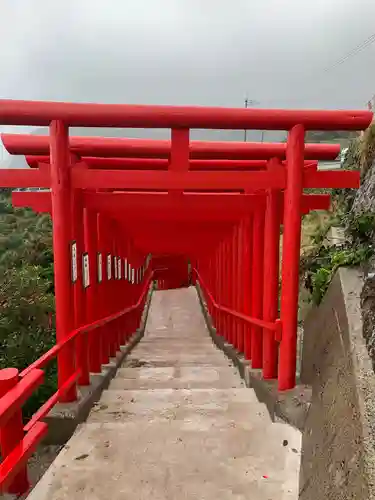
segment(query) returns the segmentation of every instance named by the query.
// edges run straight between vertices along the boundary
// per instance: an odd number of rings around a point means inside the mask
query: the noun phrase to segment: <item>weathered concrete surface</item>
[[[30,500],[76,500],[169,499],[223,499],[296,500],[298,492],[300,433],[289,425],[272,423],[266,407],[258,401],[253,390],[245,388],[233,365],[210,341],[195,289],[155,292],[152,302],[145,336],[94,407],[86,423],[82,424],[30,496]]]
[[[86,420],[95,402],[99,400],[103,390],[107,389],[118,368],[134,347],[138,343],[142,336],[142,332],[140,331],[134,334],[127,345],[121,347],[115,358],[111,358],[109,363],[104,366],[100,374],[90,374],[90,385],[86,387],[78,387],[78,401],[71,403],[61,403],[56,405],[44,419],[48,425],[48,434],[44,441],[45,444],[60,445],[65,444],[72,435],[78,425]]]
[[[233,368],[206,366],[154,367],[145,367],[141,368],[121,368],[117,377],[111,382],[111,389],[160,389],[164,388],[181,389],[194,389],[206,387],[210,387],[214,389],[221,389],[243,387],[243,382],[239,379],[237,370]]]
[[[305,324],[302,371],[301,376],[304,382],[312,385],[312,403],[310,407],[303,435],[301,472],[300,481],[300,500],[330,499],[341,500],[373,500],[375,496],[375,444],[374,439],[375,413],[374,409],[375,379],[373,368],[362,333],[362,322],[360,306],[360,295],[363,283],[361,274],[354,270],[341,269],[334,278],[321,305],[313,309],[306,319]]]

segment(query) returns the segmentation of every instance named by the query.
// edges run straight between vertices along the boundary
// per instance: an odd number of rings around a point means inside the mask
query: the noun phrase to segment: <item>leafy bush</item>
[[[342,217],[342,221],[346,228],[347,228],[347,232],[351,238],[358,241],[362,243],[370,242],[372,240],[375,230],[375,214],[371,212],[364,212],[360,214],[354,214],[352,211]]]
[[[27,209],[13,209],[10,198],[10,192],[2,190],[0,194],[0,368],[16,367],[20,370],[24,369],[55,344],[53,278],[52,228],[49,215],[38,215]],[[25,406],[25,417],[30,416],[56,389],[56,365],[52,363],[47,370],[45,384],[28,401]]]
[[[312,301],[316,304],[320,303],[337,269],[344,266],[349,267],[357,266],[366,261],[372,256],[374,252],[371,246],[364,244],[359,244],[353,247],[350,243],[345,246],[338,247],[321,245],[319,248],[309,255],[305,255],[302,260],[301,266],[304,277],[306,287],[311,293]]]
[[[328,228],[318,228],[311,238],[313,246],[301,259],[301,272],[306,287],[311,293],[312,300],[316,303],[320,302],[337,268],[341,266],[357,266],[368,261],[374,255],[375,233],[375,214],[371,212],[355,213],[353,209],[353,204],[357,193],[357,189],[330,189],[329,191],[332,196],[336,214],[336,220],[331,222]],[[375,124],[373,124],[360,136],[353,135],[349,143],[344,165],[344,169],[360,171],[362,182],[366,182],[366,174],[373,164],[375,156]],[[333,225],[340,226],[346,230],[347,241],[341,246],[329,246],[325,243],[327,231]],[[315,132],[307,134],[311,138],[319,139]],[[350,139],[350,135],[346,138]]]
[[[333,276],[338,268],[344,266],[350,267],[359,265],[364,262],[368,261],[374,253],[372,242],[375,229],[375,214],[370,212],[357,215],[352,213],[340,215],[337,219],[332,219],[323,227],[317,227],[316,232],[310,237],[314,245],[312,249],[303,256],[301,260],[301,273],[304,278],[305,286],[311,293],[311,298],[314,303],[319,304],[326,291]],[[347,242],[339,246],[335,245],[330,246],[324,242],[329,228],[338,223],[345,227],[347,238]]]

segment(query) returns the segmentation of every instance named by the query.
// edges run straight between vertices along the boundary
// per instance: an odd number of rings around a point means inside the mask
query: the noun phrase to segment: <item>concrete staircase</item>
[[[258,401],[252,389],[246,388],[236,370],[211,341],[203,319],[195,288],[156,292],[153,297],[144,338],[137,346],[92,411],[86,423],[81,425],[28,498],[32,500],[117,500],[130,499],[135,500],[232,499],[277,500],[298,498],[298,476],[300,456],[300,432],[283,423],[273,423],[264,405]]]

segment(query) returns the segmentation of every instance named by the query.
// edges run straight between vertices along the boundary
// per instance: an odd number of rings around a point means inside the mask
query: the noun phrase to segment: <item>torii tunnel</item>
[[[216,330],[268,379],[277,379],[280,391],[295,387],[301,215],[317,209],[330,209],[330,196],[326,194],[309,194],[304,190],[315,188],[358,188],[360,180],[357,171],[318,171],[318,160],[334,160],[340,152],[339,144],[305,144],[305,132],[311,130],[363,130],[371,123],[372,113],[365,111],[278,110],[56,103],[0,100],[0,125],[49,126],[49,136],[2,134],[3,145],[12,155],[25,155],[29,168],[0,171],[0,187],[43,189],[13,192],[13,204],[52,214],[53,232],[57,341],[56,346],[20,374],[14,366],[0,372],[0,409],[1,449],[4,460],[0,466],[0,486],[10,491],[23,491],[27,482],[24,462],[47,431],[44,417],[56,403],[74,401],[77,397],[77,387],[89,385],[91,373],[98,373],[139,325],[149,290],[155,281],[161,289],[195,284],[200,287]],[[190,141],[190,129],[284,130],[288,133],[287,143],[212,142]],[[69,136],[69,127],[162,128],[170,130],[171,140],[164,140]],[[58,389],[23,428],[20,406],[43,381],[44,367],[57,356],[58,362]],[[281,225],[283,230],[281,259],[280,254]]]

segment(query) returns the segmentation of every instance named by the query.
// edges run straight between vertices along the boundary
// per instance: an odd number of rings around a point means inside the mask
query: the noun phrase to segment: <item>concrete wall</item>
[[[302,382],[312,386],[312,398],[303,433],[302,458],[300,477],[300,500],[321,500],[375,499],[375,377],[362,332],[362,320],[360,298],[363,282],[361,274],[355,270],[341,269],[336,275],[321,305],[312,309],[306,318],[305,325],[301,374]]]

